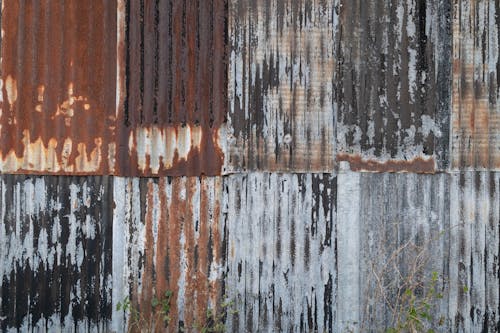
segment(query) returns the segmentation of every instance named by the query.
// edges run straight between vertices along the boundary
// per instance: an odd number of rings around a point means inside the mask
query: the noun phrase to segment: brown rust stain
[[[500,137],[498,130],[500,123],[500,116],[497,110],[498,88],[497,70],[499,61],[498,54],[498,21],[490,19],[494,17],[489,13],[493,8],[488,2],[459,0],[454,2],[453,39],[453,75],[452,98],[452,168],[457,169],[495,169],[500,168],[500,155],[498,151],[500,144]],[[496,17],[498,15],[499,5],[495,4]],[[491,66],[496,62],[497,67]]]
[[[134,283],[136,290],[134,301],[146,319],[161,318],[159,309],[151,310],[151,300],[155,296],[161,299],[167,290],[173,292],[168,330],[173,331],[182,326],[189,332],[197,325],[205,325],[207,309],[219,304],[222,287],[218,272],[221,266],[220,235],[218,229],[220,206],[219,198],[221,181],[208,178],[177,178],[161,178],[156,181],[151,180],[147,182],[146,204],[144,219],[146,225],[145,246],[145,256],[140,295],[137,291],[138,281]],[[161,332],[166,329],[160,322],[154,331]]]
[[[116,1],[88,1],[69,0],[62,2],[32,2],[10,1],[3,3],[2,20],[2,79],[3,83],[2,92],[0,143],[0,169],[5,172],[76,174],[93,173],[103,174],[111,172],[106,162],[109,156],[108,149],[113,136],[112,126],[115,112],[116,45]]]
[[[342,154],[337,154],[337,161],[344,161],[349,162],[351,172],[352,171],[384,172],[401,172],[424,173],[436,173],[436,163],[434,157],[425,158],[421,157],[417,157],[410,160],[392,160],[382,161],[366,159],[358,155]]]
[[[132,175],[217,175],[221,173],[224,156],[219,144],[219,130],[226,118],[227,102],[227,87],[226,68],[227,64],[226,37],[227,0],[191,0],[187,1],[142,1],[126,2],[123,11],[125,28],[123,32],[124,55],[119,55],[124,63],[124,71],[119,78],[121,106],[118,113],[119,131],[117,139],[118,147],[117,173]],[[200,138],[198,145],[194,145],[182,135],[183,129],[197,132]],[[153,147],[154,134],[167,137],[166,146]],[[147,140],[137,140],[141,136]]]

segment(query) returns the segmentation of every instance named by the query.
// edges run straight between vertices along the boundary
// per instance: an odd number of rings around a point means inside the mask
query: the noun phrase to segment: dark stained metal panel
[[[207,309],[217,309],[222,302],[225,248],[224,224],[220,219],[222,178],[194,178],[176,177],[155,179],[139,178],[115,178],[114,197],[115,203],[113,227],[114,231],[113,246],[113,307],[129,296],[135,309],[139,310],[149,324],[152,313],[151,301],[154,296],[161,298],[166,291],[173,291],[173,299],[171,303],[169,331],[177,331],[183,327],[188,331],[193,331],[195,325],[205,326]],[[127,331],[127,325],[134,325],[134,321],[116,310],[113,316],[112,329],[117,332]],[[165,330],[160,320],[159,332]]]
[[[114,172],[116,146],[113,140],[116,103],[116,1],[89,1],[70,0],[66,1],[2,1],[1,95],[0,132],[0,171],[5,173],[107,174]]]
[[[500,166],[500,136],[499,132],[500,120],[498,104],[500,59],[499,58],[499,21],[500,9],[498,1],[467,1],[462,0],[454,2],[453,15],[453,76],[452,125],[453,133],[452,142],[453,146],[452,163],[453,169],[470,170],[498,170]]]
[[[338,108],[337,139],[337,161],[348,161],[353,171],[388,171],[431,172],[447,168],[449,155],[449,123],[451,84],[450,78],[451,38],[451,2],[443,0],[419,1],[408,0],[380,1],[340,0],[337,34],[338,44],[336,56],[338,65],[335,74],[335,97]]]
[[[337,231],[338,247],[338,322],[337,331],[384,331],[391,325],[393,312],[388,304],[397,305],[397,288],[405,282],[415,281],[429,287],[429,280],[434,271],[438,273],[437,291],[443,294],[443,299],[432,298],[431,302],[436,306],[431,307],[434,329],[441,332],[473,332],[496,331],[500,320],[498,312],[499,296],[498,256],[499,252],[499,174],[486,172],[470,172],[451,174],[422,175],[410,174],[368,174],[341,171],[338,175]],[[384,286],[386,302],[378,291],[380,284]],[[417,271],[416,278],[409,279],[412,271]],[[414,270],[412,265],[419,262],[420,269]],[[445,318],[440,326],[441,317]]]
[[[338,1],[281,0],[267,1],[234,0],[229,2],[229,80],[228,87],[229,105],[226,161],[224,171],[229,173],[247,170],[272,171],[330,171],[334,170],[335,132],[335,119],[333,97],[333,77],[335,65],[334,50],[337,41],[334,35],[338,19]]]
[[[118,146],[117,175],[220,175],[224,156],[219,143],[219,130],[226,116],[227,102],[226,48],[227,10],[227,0],[151,1],[121,1],[119,8],[119,29],[120,46],[119,63],[123,69],[119,71],[119,89]]]
[[[2,175],[0,181],[0,327],[2,332],[18,329],[23,332],[90,331],[106,332],[112,313],[111,287],[112,261],[112,179],[107,177],[54,177]]]

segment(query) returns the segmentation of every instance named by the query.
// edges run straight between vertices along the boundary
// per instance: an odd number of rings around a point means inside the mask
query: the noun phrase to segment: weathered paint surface
[[[339,46],[337,50],[338,65],[335,74],[336,90],[336,101],[338,108],[337,140],[338,148],[337,160],[350,162],[352,171],[390,171],[432,172],[447,165],[448,153],[450,77],[449,68],[450,38],[448,18],[450,9],[447,1],[434,0],[428,1],[399,0],[393,1],[347,1],[341,1],[339,8],[339,20],[337,35]]]
[[[335,146],[335,111],[333,101],[333,75],[335,66],[334,49],[336,41],[334,34],[338,19],[336,7],[338,1],[279,0],[275,1],[234,0],[229,2],[229,82],[228,86],[229,106],[225,172],[234,172],[246,170],[273,171],[333,171]]]
[[[337,283],[336,244],[336,176],[327,174],[253,174],[225,177],[224,184],[223,218],[227,231],[227,256],[225,286],[226,294],[236,305],[237,314],[228,317],[227,330],[234,332],[335,332]]]
[[[112,314],[111,286],[112,282],[112,218],[109,206],[112,201],[112,179],[107,177],[47,177],[1,176],[0,183],[0,331],[43,332],[105,331]]]
[[[6,173],[106,174],[114,172],[116,146],[113,141],[116,95],[116,1],[88,1],[71,0],[62,2],[4,1],[2,5],[2,31],[0,99],[0,171]]]
[[[119,60],[122,68],[119,72],[119,129],[117,175],[216,175],[221,173],[223,154],[219,144],[220,128],[226,116],[227,102],[226,52],[227,0],[147,1],[124,1],[119,8],[120,26],[120,42],[123,46],[119,51]]]
[[[340,172],[338,176],[338,213],[337,217],[338,259],[338,311],[337,332],[351,329],[356,332],[385,331],[392,322],[393,311],[387,304],[397,304],[397,290],[405,283],[425,280],[423,287],[429,287],[433,272],[437,272],[439,278],[436,289],[444,298],[430,298],[436,305],[432,310],[432,322],[436,331],[449,332],[472,332],[497,331],[500,324],[498,259],[499,251],[499,175],[494,172],[426,175],[368,174]],[[378,289],[382,285],[386,292],[381,294]],[[413,272],[417,277],[410,278]]]
[[[453,16],[453,104],[452,123],[453,135],[452,140],[453,146],[452,163],[453,169],[485,170],[498,170],[500,166],[500,137],[499,133],[500,119],[498,106],[499,82],[498,72],[500,68],[499,49],[499,24],[500,6],[498,1],[462,1],[454,1]]]

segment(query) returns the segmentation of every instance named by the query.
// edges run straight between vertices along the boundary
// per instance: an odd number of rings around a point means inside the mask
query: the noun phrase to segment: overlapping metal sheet
[[[219,130],[225,118],[227,107],[226,44],[227,0],[157,1],[143,1],[123,1],[119,8],[120,26],[119,42],[122,46],[119,50],[119,82],[118,139],[117,175],[216,175],[221,173],[223,158]]]
[[[340,172],[338,176],[337,217],[338,259],[338,312],[337,331],[351,330],[356,332],[383,331],[394,325],[394,315],[401,314],[401,309],[395,310],[391,307],[399,304],[408,310],[408,304],[398,303],[401,296],[397,293],[412,283],[421,283],[418,288],[430,288],[433,271],[437,274],[436,290],[442,297],[429,298],[432,328],[441,332],[497,332],[500,320],[498,311],[499,301],[499,278],[498,265],[499,243],[499,173],[481,172],[469,172],[453,174],[420,175],[412,174],[364,174],[349,172]]]
[[[25,332],[86,331],[107,331],[107,324],[113,315],[112,300],[112,253],[113,231],[111,208],[113,183],[110,177],[70,177],[20,176],[1,176],[0,182],[0,330],[4,332],[17,331]]]
[[[229,77],[228,91],[229,95],[229,105],[226,162],[225,172],[235,172],[247,170],[313,172],[332,171],[334,167],[335,141],[334,72],[336,66],[335,47],[337,40],[334,33],[338,22],[338,1],[310,1],[306,0],[280,1],[264,1],[235,0],[229,2],[229,42],[230,52],[228,73]]]
[[[114,172],[116,148],[114,140],[116,103],[116,1],[85,1],[71,0],[62,2],[16,1],[2,1],[1,91],[0,144],[0,171],[4,173],[108,174]]]
[[[446,27],[449,13],[449,4],[441,0],[423,1],[400,0],[396,1],[348,1],[341,1],[337,33],[339,46],[337,52],[338,64],[335,78],[338,109],[337,137],[338,145],[337,161],[349,161],[352,171],[389,171],[432,172],[447,165],[450,103],[450,83],[449,62],[451,42]]]
[[[499,131],[500,121],[498,104],[499,84],[498,70],[500,69],[499,49],[499,23],[498,19],[500,10],[498,2],[490,1],[455,1],[454,5],[453,36],[453,97],[452,128],[453,132],[452,141],[453,152],[451,162],[453,169],[482,170],[498,170],[500,166],[500,142]]]

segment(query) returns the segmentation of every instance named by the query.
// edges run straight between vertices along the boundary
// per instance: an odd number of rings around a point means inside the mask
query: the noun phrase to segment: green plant
[[[135,306],[131,302],[128,296],[122,301],[117,303],[116,308],[117,311],[122,311],[125,317],[129,313],[129,320],[127,332],[137,331],[144,332],[154,332],[157,325],[158,325],[161,321],[166,328],[170,322],[170,318],[171,300],[173,295],[173,291],[166,291],[163,296],[159,298],[156,296],[153,297],[151,304],[153,315],[146,318],[143,313]]]
[[[412,332],[420,332],[433,333],[435,329],[445,324],[445,318],[439,315],[438,306],[446,291],[446,283],[445,278],[432,268],[435,263],[431,261],[432,243],[437,241],[446,234],[441,231],[433,238],[428,239],[425,235],[413,234],[406,241],[392,251],[387,251],[387,239],[383,237],[379,238],[380,243],[376,246],[382,251],[373,254],[367,288],[367,303],[364,316],[359,331],[369,331],[368,325],[374,325],[380,330],[385,325],[387,333]],[[395,223],[396,228],[400,227]]]
[[[225,321],[228,314],[233,315],[239,313],[235,309],[235,305],[234,301],[225,300],[220,306],[220,310],[217,314],[213,309],[209,308],[207,309],[205,315],[205,320],[203,325],[195,324],[193,328],[202,333],[222,333],[226,332]]]

